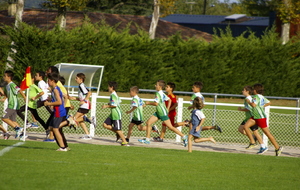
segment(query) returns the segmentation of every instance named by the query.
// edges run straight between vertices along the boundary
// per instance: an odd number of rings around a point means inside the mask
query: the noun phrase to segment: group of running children
[[[171,82],[166,83],[162,80],[158,80],[155,85],[156,92],[154,102],[144,102],[138,95],[139,89],[136,85],[130,88],[130,95],[132,98],[130,110],[126,111],[126,114],[132,114],[131,121],[128,127],[128,132],[126,138],[122,131],[122,115],[120,107],[121,101],[116,92],[118,85],[115,81],[108,82],[108,90],[110,93],[110,100],[108,104],[102,106],[103,109],[107,108],[111,108],[111,113],[103,123],[103,127],[115,133],[117,140],[122,139],[121,146],[129,146],[129,140],[135,124],[140,131],[146,131],[146,138],[137,140],[141,143],[150,144],[150,139],[151,131],[156,132],[160,135],[152,140],[156,142],[163,142],[167,128],[182,137],[182,143],[184,147],[188,146],[188,152],[192,152],[192,140],[196,143],[208,141],[216,143],[213,137],[201,138],[201,131],[208,130],[216,130],[222,133],[221,127],[217,125],[213,126],[203,126],[205,120],[205,116],[202,110],[205,105],[205,100],[201,93],[203,86],[202,82],[195,82],[192,87],[193,94],[188,109],[191,110],[191,118],[182,122],[175,123],[177,99],[173,92],[175,88],[175,84]],[[63,85],[64,83],[64,78],[60,76],[57,67],[51,65],[46,72],[48,85],[43,79],[45,76],[45,72],[37,72],[32,79],[32,84],[30,87],[28,110],[32,113],[34,119],[38,121],[46,130],[47,138],[45,141],[55,141],[59,147],[58,151],[66,151],[70,150],[62,129],[67,126],[76,128],[79,124],[85,132],[83,139],[92,139],[84,122],[88,122],[96,126],[95,117],[89,118],[85,115],[90,111],[90,101],[91,93],[84,84],[85,76],[83,73],[77,73],[75,80],[79,84],[78,98],[71,97]],[[279,157],[283,148],[279,146],[274,137],[270,132],[267,123],[264,107],[270,105],[270,101],[262,95],[263,87],[260,83],[253,86],[245,86],[242,92],[245,97],[244,107],[237,110],[245,112],[246,118],[239,127],[239,132],[248,136],[250,143],[246,149],[251,149],[257,146],[256,141],[258,141],[261,147],[258,154],[264,154],[268,149],[258,132],[259,126],[275,147],[275,155]],[[4,90],[0,89],[0,94],[6,98],[0,99],[1,102],[8,98],[8,106],[2,119],[6,123],[15,129],[16,133],[15,138],[25,138],[22,127],[16,122],[16,115],[18,115],[24,120],[24,115],[25,105],[19,108],[19,103],[17,95],[19,93],[25,98],[27,97],[12,80],[14,75],[13,71],[5,71],[3,79],[7,84]],[[143,108],[147,105],[151,105],[157,107],[155,112],[146,122],[144,126]],[[38,116],[37,109],[44,105],[50,114],[48,121],[46,123]],[[74,116],[68,114],[69,110],[75,108],[71,105],[70,100],[76,100],[80,101],[78,110]],[[184,126],[189,127],[189,135],[184,135],[181,131],[176,128],[180,126]],[[1,124],[0,129],[3,133],[5,141],[11,136]],[[157,126],[153,124],[160,119],[163,123],[161,133]],[[30,123],[26,121],[28,127],[36,127],[36,123]],[[48,88],[51,92],[50,99],[47,92]],[[34,85],[34,80],[38,81],[38,86]],[[165,89],[167,96],[163,91]]]

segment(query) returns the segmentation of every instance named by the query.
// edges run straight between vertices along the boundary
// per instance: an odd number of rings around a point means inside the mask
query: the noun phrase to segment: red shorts
[[[174,127],[175,123],[175,118],[176,114],[172,115],[169,114],[168,116],[173,127]],[[164,123],[161,125],[166,126]]]
[[[267,118],[255,119],[252,117],[252,119],[254,119],[256,123],[256,125],[257,125],[261,128],[267,128],[268,127],[267,122]]]

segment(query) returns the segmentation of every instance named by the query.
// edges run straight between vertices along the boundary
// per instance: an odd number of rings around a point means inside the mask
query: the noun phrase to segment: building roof
[[[142,29],[148,33],[151,22],[151,18],[146,16],[126,15],[110,14],[94,12],[88,12],[86,13],[82,12],[68,11],[66,16],[67,24],[67,29],[71,29],[82,24],[86,14],[92,23],[99,23],[104,19],[109,26],[116,26],[118,23],[117,29],[125,29],[130,22],[130,34],[138,34],[138,29],[134,23],[135,23]],[[156,32],[156,37],[165,39],[180,32],[183,39],[186,39],[194,37],[196,38],[203,39],[208,42],[212,41],[212,35],[198,30],[187,27],[182,26],[168,21],[163,20],[159,20]],[[57,11],[52,11],[40,9],[25,9],[23,15],[23,22],[45,29],[51,29],[55,27],[56,21]],[[8,16],[8,12],[5,10],[0,12],[0,25],[13,25],[16,19]]]
[[[160,19],[167,21],[180,24],[213,24],[228,25],[228,22],[224,22],[227,16],[209,15],[195,15],[177,14],[172,14]],[[241,22],[233,23],[232,21],[230,24],[240,25],[259,26],[269,26],[269,17],[248,17],[246,16],[247,19],[245,21]]]

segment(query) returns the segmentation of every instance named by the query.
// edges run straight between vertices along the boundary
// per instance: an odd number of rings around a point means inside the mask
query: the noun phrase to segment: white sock
[[[150,138],[146,138],[146,141],[150,141]]]
[[[266,148],[265,144],[260,144],[261,148]]]

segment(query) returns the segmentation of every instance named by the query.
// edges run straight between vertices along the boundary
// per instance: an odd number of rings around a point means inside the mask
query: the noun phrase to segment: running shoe
[[[89,122],[87,123],[92,123],[92,122],[85,114],[83,117],[84,121]]]
[[[153,125],[152,127],[152,131],[157,133],[160,134],[159,130],[156,125]]]
[[[19,138],[23,131],[23,128],[21,127],[16,127],[15,129],[16,133],[15,138]]]
[[[44,142],[55,142],[55,139],[46,139],[44,140],[42,141]]]
[[[190,121],[188,120],[183,121],[185,122],[185,126],[188,127],[190,126]]]
[[[8,140],[11,135],[8,133],[4,133],[4,140]]]
[[[222,133],[222,130],[220,126],[216,125],[215,126],[215,130],[220,131],[218,132]]]
[[[92,116],[92,121],[91,122],[93,123],[90,123],[94,125],[95,128],[96,126],[96,120],[95,116]]]
[[[32,122],[34,123],[31,123],[31,128],[39,128],[38,124],[36,122]]]
[[[69,150],[66,148],[60,148],[55,151],[60,151],[65,152]]]
[[[186,147],[188,144],[188,138],[189,137],[185,136],[182,138],[183,142],[183,146]]]
[[[121,146],[131,146],[127,143],[129,142],[123,142],[122,141]]]
[[[268,148],[267,147],[263,148],[261,147],[259,151],[258,150],[257,154],[264,154],[267,150],[268,152]]]
[[[280,156],[282,152],[283,148],[284,147],[279,147],[279,149],[275,150],[276,156]]]
[[[32,124],[30,123],[26,123],[26,129],[29,128],[33,127],[32,126]]]
[[[23,132],[20,136],[20,139],[19,140],[23,141],[29,136],[25,135],[25,137]]]
[[[148,141],[145,139],[138,139],[138,142],[146,144],[150,144],[150,141]]]
[[[93,138],[89,135],[82,135],[84,136],[80,137],[80,139],[87,140],[91,140]]]
[[[253,144],[249,143],[251,144],[247,145],[249,146],[244,149],[252,149],[258,146],[259,145]]]
[[[156,142],[164,142],[162,141],[164,140],[159,137],[155,137],[152,139]]]

